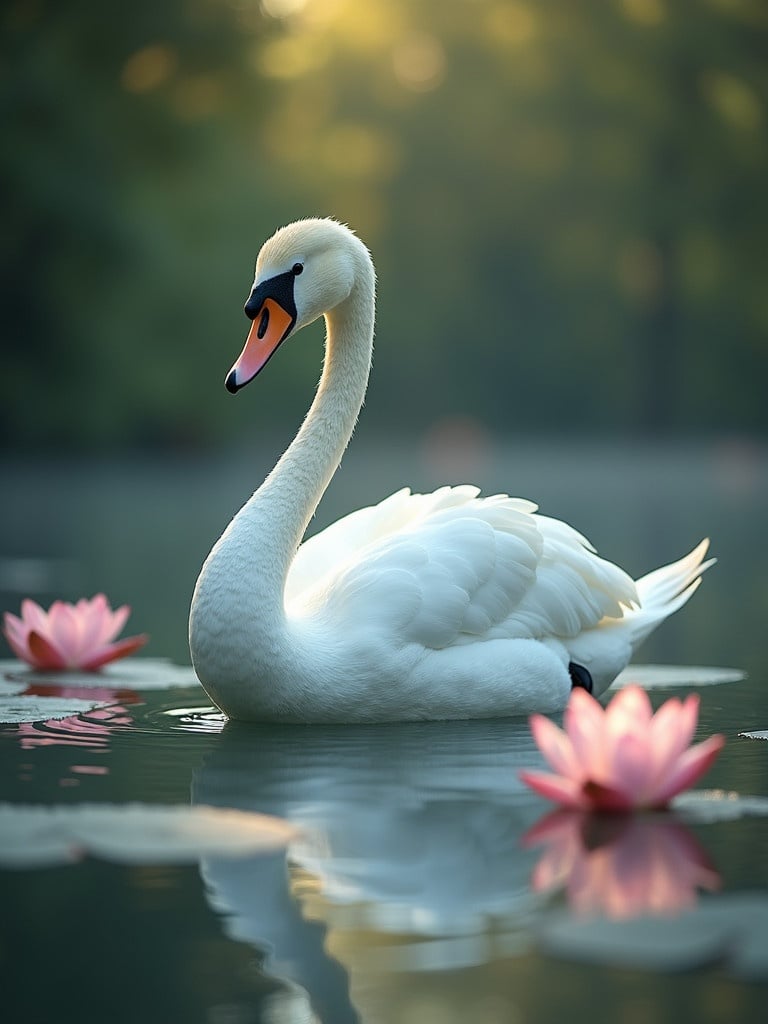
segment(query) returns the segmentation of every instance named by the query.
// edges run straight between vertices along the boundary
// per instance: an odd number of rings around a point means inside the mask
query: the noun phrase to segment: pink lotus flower
[[[549,814],[530,829],[522,839],[524,846],[545,846],[544,851],[533,871],[531,886],[535,893],[564,888],[568,904],[576,914],[590,916],[600,914],[613,919],[677,914],[697,904],[697,889],[716,890],[720,885],[720,876],[705,850],[690,831],[673,817],[600,816],[562,808]]]
[[[712,764],[725,742],[723,735],[715,735],[694,746],[689,746],[697,723],[699,700],[694,694],[682,701],[670,698],[654,715],[647,694],[637,685],[620,690],[605,709],[582,688],[574,688],[564,715],[565,733],[544,716],[535,713],[530,719],[534,740],[556,774],[527,770],[519,772],[521,780],[544,797],[564,806],[585,810],[616,812],[640,808],[664,808],[675,795],[691,786]]]
[[[98,594],[91,600],[82,599],[74,605],[60,601],[55,601],[47,613],[34,601],[27,599],[22,602],[20,618],[7,611],[4,616],[4,633],[15,654],[35,668],[42,670],[74,670],[95,671],[104,665],[134,652],[147,642],[147,635],[134,636],[115,643],[114,639],[123,627],[131,610],[126,604],[113,612],[104,594]]]

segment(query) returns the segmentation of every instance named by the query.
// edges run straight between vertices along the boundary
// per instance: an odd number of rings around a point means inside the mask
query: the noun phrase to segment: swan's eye
[[[304,266],[302,263],[298,262],[293,265],[292,270],[293,275],[296,276],[300,275],[303,272]]]

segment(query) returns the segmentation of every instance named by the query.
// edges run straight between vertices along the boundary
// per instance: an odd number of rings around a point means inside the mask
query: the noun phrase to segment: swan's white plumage
[[[331,221],[309,220],[282,229],[261,249],[254,287],[264,287],[300,260],[303,270],[295,282],[296,330],[324,312],[328,330],[325,367],[315,400],[295,441],[214,547],[200,574],[190,616],[190,642],[195,668],[214,700],[233,717],[317,721],[369,721],[420,718],[479,717],[561,709],[571,689],[570,661],[588,669],[598,694],[608,687],[644,636],[692,595],[705,568],[706,541],[685,558],[635,583],[621,568],[599,557],[586,539],[563,522],[540,515],[532,502],[503,495],[481,497],[473,486],[445,487],[426,495],[403,489],[374,506],[355,511],[300,545],[306,526],[343,454],[365,393],[371,358],[373,326],[373,268],[366,249],[349,230]]]
[[[607,617],[621,617],[638,599],[634,582],[617,566],[598,558],[584,538],[565,524],[536,514],[533,503],[500,495],[480,499],[476,487],[443,488],[427,496],[402,490],[380,503],[343,518],[301,546],[288,574],[285,597],[288,615],[316,614],[322,609],[325,620],[343,631],[365,617],[370,624],[382,615],[390,622],[392,572],[398,572],[399,599],[405,607],[403,589],[410,589],[409,613],[402,612],[400,628],[392,641],[417,643],[433,650],[484,639],[574,637]]]

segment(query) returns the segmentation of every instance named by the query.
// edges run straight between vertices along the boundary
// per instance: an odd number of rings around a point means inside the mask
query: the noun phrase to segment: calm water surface
[[[540,763],[524,722],[412,724],[361,728],[245,727],[224,723],[197,685],[149,690],[120,684],[118,669],[103,680],[110,706],[67,718],[0,726],[0,800],[16,804],[144,803],[238,808],[278,815],[302,827],[286,854],[205,857],[192,863],[115,863],[88,856],[70,865],[2,870],[1,1004],[8,1022],[301,1022],[387,1024],[481,1024],[568,1019],[673,1022],[753,1020],[765,1009],[765,958],[732,952],[764,945],[739,898],[768,916],[768,817],[757,814],[704,823],[683,813],[608,832],[575,820],[540,825],[548,808],[515,779],[518,767]],[[768,474],[764,449],[736,442],[692,448],[530,447],[512,455],[496,445],[453,455],[440,449],[354,451],[318,519],[319,525],[354,505],[377,499],[407,479],[417,488],[468,475],[491,491],[505,486],[573,522],[608,555],[638,573],[683,553],[707,533],[720,560],[690,604],[644,647],[640,661],[744,668],[747,680],[702,688],[701,735],[723,731],[729,742],[705,785],[746,795],[768,795],[768,743],[737,738],[740,731],[768,728],[765,639],[768,560],[763,532],[768,506]],[[44,601],[105,590],[114,601],[133,604],[132,628],[153,634],[148,655],[186,661],[184,630],[189,595],[206,549],[268,464],[269,448],[218,464],[198,462],[5,466],[0,562],[4,607],[15,608],[26,592]],[[628,914],[619,962],[563,931],[585,905],[605,916]],[[671,924],[651,941],[653,956],[630,931],[633,917],[660,909]],[[727,941],[697,912],[731,906]],[[673,934],[683,899],[695,905],[693,929]],[[544,873],[558,884],[536,891]],[[655,703],[682,689],[653,693]]]

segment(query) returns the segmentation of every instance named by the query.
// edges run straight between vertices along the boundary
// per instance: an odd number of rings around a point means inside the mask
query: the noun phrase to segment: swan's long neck
[[[320,501],[341,460],[352,434],[365,396],[371,365],[373,334],[373,297],[363,305],[363,296],[353,294],[343,306],[326,315],[326,346],[323,370],[315,398],[297,435],[265,481],[240,513],[248,525],[253,563],[261,577],[260,587],[268,583],[269,593],[263,593],[264,600],[282,607],[284,584],[291,562]]]
[[[272,646],[285,622],[283,598],[287,573],[309,522],[342,457],[351,436],[364,398],[371,366],[374,317],[374,269],[369,265],[362,267],[348,298],[326,315],[326,345],[323,371],[316,395],[299,432],[267,478],[233,520],[212,551],[200,576],[193,606],[205,605],[218,621],[220,644],[246,643],[249,656],[257,655],[261,637],[265,646]]]

